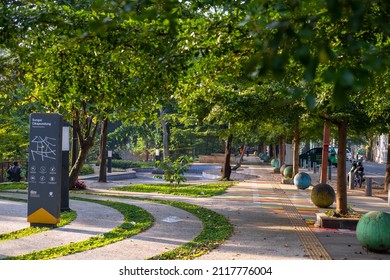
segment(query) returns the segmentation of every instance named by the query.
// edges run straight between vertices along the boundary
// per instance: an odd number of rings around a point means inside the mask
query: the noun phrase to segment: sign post
[[[57,114],[34,113],[30,115],[30,134],[29,157],[28,184],[28,210],[27,221],[34,226],[46,226],[50,225],[54,226],[60,221],[60,216],[62,173],[62,126],[63,122],[62,115]]]
[[[70,135],[70,125],[67,121],[63,123],[62,132],[62,177],[61,200],[61,212],[69,211],[71,210],[69,206],[69,159],[70,143],[69,139]]]

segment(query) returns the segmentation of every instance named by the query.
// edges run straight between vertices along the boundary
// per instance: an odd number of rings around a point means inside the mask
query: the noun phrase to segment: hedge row
[[[145,168],[156,167],[155,162],[144,162],[140,161],[122,160],[112,160],[112,162],[111,164],[112,168],[122,169],[139,168]],[[95,161],[94,164],[99,165],[99,162]]]

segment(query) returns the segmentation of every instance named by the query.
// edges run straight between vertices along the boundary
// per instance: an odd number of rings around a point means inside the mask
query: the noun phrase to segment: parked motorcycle
[[[354,182],[353,180],[354,187],[358,187],[360,188],[362,187],[362,183],[365,181],[364,174],[364,169],[363,164],[361,160],[357,161],[353,161],[351,167],[350,171],[348,175],[348,184],[349,182],[349,174],[352,174],[353,178]]]

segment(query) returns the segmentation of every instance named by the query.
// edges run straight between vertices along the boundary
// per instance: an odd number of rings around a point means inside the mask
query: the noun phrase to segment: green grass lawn
[[[236,184],[236,181],[226,181],[222,182],[210,183],[188,184],[171,184],[167,183],[157,184],[136,184],[127,186],[111,188],[111,190],[117,190],[131,192],[156,193],[187,196],[196,197],[210,197],[223,194],[230,187]],[[21,183],[6,183],[0,184],[0,191],[15,190],[26,190],[28,186],[27,183],[19,182]]]
[[[144,184],[136,184],[127,186],[111,188],[111,190],[116,190],[132,192],[140,192],[151,193],[151,192],[164,194],[179,195],[197,197],[209,197],[218,195],[222,194],[230,187],[238,182],[232,181],[228,181],[226,182],[209,183],[201,184]]]
[[[1,183],[0,186],[0,191],[12,190],[16,189],[17,190],[26,190],[28,188],[28,184],[25,182],[13,182],[11,183]]]

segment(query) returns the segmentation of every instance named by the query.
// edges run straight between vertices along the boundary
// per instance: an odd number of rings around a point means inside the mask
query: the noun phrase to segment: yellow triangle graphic
[[[43,208],[38,209],[38,210],[31,214],[27,217],[27,221],[31,223],[42,224],[57,224],[60,220],[60,219],[55,217]]]

